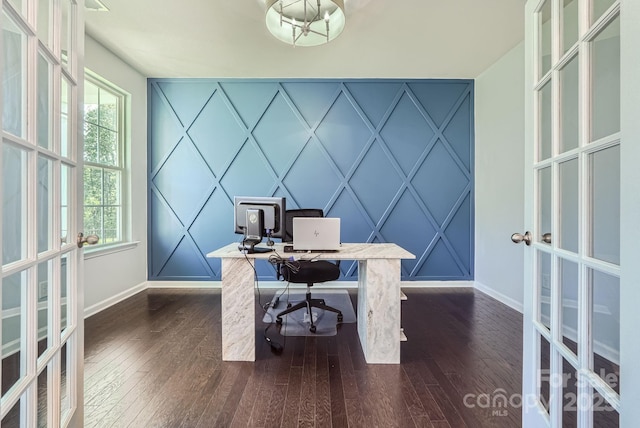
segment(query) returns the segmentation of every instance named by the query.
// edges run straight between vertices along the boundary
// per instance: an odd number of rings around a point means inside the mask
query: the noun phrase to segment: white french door
[[[530,241],[525,270],[523,385],[523,424],[532,427],[618,427],[620,418],[621,346],[620,183],[621,179],[621,59],[620,2],[616,0],[528,0],[526,6],[525,52],[526,112],[526,192],[525,223],[530,229],[530,236],[516,236],[517,240]]]
[[[82,11],[76,0],[2,0],[1,65],[2,149],[0,153],[1,175],[0,197],[1,243],[1,355],[2,359],[0,413],[1,427],[82,426],[82,385],[83,335],[81,278],[82,254],[75,239],[82,226],[81,196],[82,170],[82,144],[80,114],[83,74],[81,65],[84,31]]]

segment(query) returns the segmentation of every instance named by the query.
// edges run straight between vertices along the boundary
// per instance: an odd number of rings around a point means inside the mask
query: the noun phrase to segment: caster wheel
[[[338,314],[337,316],[337,320],[338,322],[342,322],[343,320],[343,316],[342,314]]]
[[[309,330],[311,331],[309,332],[315,333],[316,331],[316,326],[310,326]]]
[[[282,319],[278,318],[276,320],[276,324],[281,325],[282,325]]]
[[[290,303],[288,303],[287,306],[287,308],[291,308],[292,304]]]

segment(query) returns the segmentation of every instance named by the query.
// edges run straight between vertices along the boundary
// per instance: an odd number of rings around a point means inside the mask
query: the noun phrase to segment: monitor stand
[[[274,251],[274,249],[269,247],[258,247],[255,245],[261,242],[248,239],[246,239],[241,242],[238,247],[239,251],[247,254],[260,253],[266,253]]]

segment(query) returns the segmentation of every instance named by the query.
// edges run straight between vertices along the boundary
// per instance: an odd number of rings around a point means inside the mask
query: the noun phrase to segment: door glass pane
[[[50,47],[52,46],[50,39],[50,14],[51,8],[50,6],[51,0],[39,0],[37,13],[38,17],[37,24],[37,33],[39,40],[45,44]]]
[[[37,427],[46,427],[47,423],[48,387],[47,371],[47,367],[45,367],[38,377],[37,383],[38,391],[37,420]]]
[[[14,135],[24,138],[26,137],[26,114],[27,110],[26,95],[26,79],[27,38],[25,34],[7,14],[3,12],[2,26],[3,30],[2,43],[2,95],[3,99],[2,124],[4,130]]]
[[[9,3],[13,6],[16,11],[20,12],[24,15],[25,15],[26,1],[24,0],[9,0]]]
[[[37,328],[38,356],[41,356],[49,347],[51,343],[48,319],[49,309],[49,300],[50,281],[52,278],[52,259],[38,264],[37,291]]]
[[[26,402],[26,398],[24,394],[14,405],[7,413],[6,415],[2,420],[0,424],[3,428],[20,428],[25,425],[21,418],[21,414],[20,410]]]
[[[551,210],[552,197],[551,176],[551,168],[549,167],[538,170],[538,208],[539,212],[538,225],[538,236],[536,237],[536,241],[540,241],[543,234],[547,233],[551,233],[552,229],[551,218],[552,211]]]
[[[38,145],[45,148],[52,149],[51,138],[51,127],[52,123],[50,119],[51,110],[52,110],[50,103],[51,96],[51,92],[50,78],[51,80],[50,64],[40,52],[38,58],[37,81],[37,139]]]
[[[69,381],[70,379],[68,371],[68,365],[67,363],[70,359],[70,354],[69,350],[72,349],[65,343],[62,347],[60,353],[61,361],[60,384],[60,402],[61,420],[64,420],[71,409],[70,406]]]
[[[65,77],[62,77],[61,82],[61,119],[60,117],[61,125],[60,131],[61,133],[60,137],[61,147],[60,152],[63,157],[70,158],[71,141],[70,139],[72,134],[70,129],[69,110],[69,105],[71,98],[71,86]]]
[[[565,53],[578,41],[578,0],[563,0],[562,17],[562,21],[563,53]]]
[[[596,391],[594,391],[593,414],[593,427],[600,427],[615,428],[619,427],[619,414],[603,396]]]
[[[592,15],[591,23],[593,23],[599,19],[603,14],[605,12],[614,4],[616,0],[592,0],[592,12],[591,17]]]
[[[579,87],[578,56],[576,56],[560,71],[561,101],[561,114],[560,118],[561,126],[561,131],[560,152],[563,153],[578,147],[579,127],[578,129],[579,109],[579,94],[578,96]]]
[[[62,419],[65,419],[65,415],[70,414],[74,409],[73,385],[78,376],[77,364],[72,363],[75,355],[77,355],[77,332],[74,332],[61,347],[61,389],[60,402]],[[82,397],[77,398],[82,399]]]
[[[593,308],[592,306],[591,311],[593,331],[593,363],[594,371],[615,391],[619,393],[620,375],[619,357],[620,347],[620,282],[618,278],[592,269],[591,274]]]
[[[551,21],[551,0],[546,0],[543,5],[538,15],[539,47],[538,57],[539,63],[539,78],[549,71],[551,67],[551,36],[552,32]]]
[[[38,236],[38,251],[39,253],[53,248],[53,221],[52,206],[53,183],[52,172],[53,162],[42,156],[38,156],[38,174],[37,197],[37,214]]]
[[[68,312],[70,289],[71,283],[70,283],[72,271],[71,272],[70,258],[68,253],[61,256],[60,276],[61,274],[60,283],[60,310],[61,334],[65,334],[65,329],[69,326]]]
[[[549,328],[550,324],[551,290],[551,258],[550,254],[544,252],[538,251],[538,256],[537,260],[538,264],[538,299],[539,303],[538,308],[538,321],[548,328]]]
[[[575,369],[566,359],[562,358],[562,372],[561,379],[554,379],[561,382],[562,392],[562,428],[577,428],[578,421],[577,412],[578,405],[583,406],[585,405],[579,402],[580,396],[579,398],[577,390],[578,382],[578,373]]]
[[[538,365],[539,369],[537,374],[538,382],[537,380],[538,392],[538,399],[544,409],[549,413],[550,385],[550,344],[544,336],[538,334],[539,339],[540,349]]]
[[[578,181],[578,159],[572,159],[572,160],[560,163],[559,166],[559,184],[560,210],[559,217],[560,223],[559,232],[559,240],[558,244],[560,248],[577,253],[578,249],[579,222],[578,201],[579,190]]]
[[[23,150],[5,143],[3,147],[2,174],[2,228],[2,251],[2,265],[25,259],[27,255],[27,200],[27,153]]]
[[[69,0],[61,0],[61,7],[62,13],[60,30],[61,50],[61,61],[65,68],[71,72],[73,72],[73,65],[71,62],[73,59],[73,51],[72,37],[73,33],[72,29],[73,21],[73,13],[74,9]]]
[[[544,160],[550,158],[552,153],[552,118],[551,81],[548,81],[541,89],[538,94],[539,100],[539,124],[538,147],[537,153],[538,155],[538,160]]]
[[[26,374],[25,352],[26,348],[26,315],[25,311],[27,279],[27,271],[22,271],[4,278],[2,282],[2,377],[2,395],[4,396],[9,389]]]
[[[578,310],[579,306],[578,287],[578,265],[568,260],[560,259],[560,274],[562,303],[562,309],[561,313],[562,319],[562,329],[563,343],[577,356],[578,336]]]
[[[71,224],[71,216],[69,210],[72,187],[71,167],[63,164],[61,166],[61,190],[60,223],[61,227],[60,232],[60,244],[63,245],[71,242],[70,236],[69,236]]]
[[[592,215],[590,228],[591,240],[590,256],[615,264],[619,264],[620,258],[620,146],[614,146],[596,152],[589,155],[589,164],[591,179],[590,193]]]
[[[620,20],[616,17],[604,30],[599,33],[592,43],[592,62],[591,66],[592,82],[591,142],[620,131]]]

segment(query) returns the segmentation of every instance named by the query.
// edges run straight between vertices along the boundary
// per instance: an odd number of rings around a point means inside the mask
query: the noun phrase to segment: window
[[[113,86],[87,72],[85,83],[84,110],[84,235],[97,234],[100,238],[99,245],[108,245],[122,242],[126,239],[125,220],[126,201],[124,192],[126,178],[125,159],[124,111],[126,95]]]

